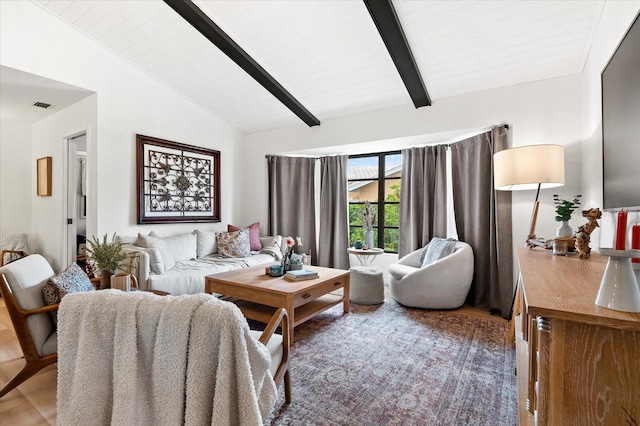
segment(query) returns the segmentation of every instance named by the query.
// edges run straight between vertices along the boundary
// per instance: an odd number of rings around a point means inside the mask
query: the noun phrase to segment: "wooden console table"
[[[518,322],[516,339],[520,424],[554,425],[563,424],[590,425],[640,425],[640,314],[610,310],[595,305],[595,300],[608,258],[593,253],[590,260],[581,260],[575,256],[555,256],[546,250],[519,248],[518,252],[521,274],[519,282],[520,305],[522,309]]]

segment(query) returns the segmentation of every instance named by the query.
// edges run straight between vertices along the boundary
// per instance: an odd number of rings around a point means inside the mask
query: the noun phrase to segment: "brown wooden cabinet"
[[[518,290],[521,310],[516,331],[520,424],[555,425],[640,425],[640,314],[610,310],[595,305],[595,300],[608,258],[595,254],[588,260],[581,260],[574,256],[555,256],[545,250],[521,248],[517,251],[521,272]]]

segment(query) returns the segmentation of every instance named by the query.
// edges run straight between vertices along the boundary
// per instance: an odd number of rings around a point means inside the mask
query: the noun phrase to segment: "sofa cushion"
[[[172,253],[168,248],[162,238],[149,235],[138,234],[138,240],[136,245],[141,247],[157,249],[150,252],[150,261],[154,273],[161,274],[171,269],[175,266],[175,260]],[[156,266],[153,268],[154,263]]]
[[[261,223],[257,222],[250,225],[247,228],[249,231],[250,251],[259,251],[262,247],[261,240],[259,236],[260,232],[260,224]],[[235,225],[228,224],[227,229],[228,227],[228,232],[238,231],[242,229],[242,228],[234,226]]]
[[[247,228],[239,231],[229,232],[222,232],[217,234],[217,239],[218,253],[224,257],[246,257],[250,254],[249,231]]]
[[[197,258],[197,236],[193,233],[184,233],[165,237],[158,237],[164,241],[166,249],[171,252],[174,262],[178,262]],[[165,263],[165,269],[166,267],[166,261]]]
[[[426,251],[421,267],[424,267],[453,253],[455,249],[456,240],[452,239],[444,239],[437,237],[433,237],[426,247]]]
[[[196,249],[197,258],[201,258],[209,255],[217,253],[217,243],[216,232],[212,230],[195,230],[197,250]]]
[[[76,263],[72,263],[66,270],[56,276],[49,278],[42,288],[42,296],[46,305],[59,304],[65,295],[72,293],[87,291],[93,291],[94,287],[88,277],[80,267]],[[57,324],[57,311],[50,312],[53,322]]]

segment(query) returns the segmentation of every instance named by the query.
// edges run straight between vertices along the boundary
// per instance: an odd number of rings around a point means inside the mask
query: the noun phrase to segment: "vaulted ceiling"
[[[305,108],[320,120],[383,108],[414,104],[364,2],[359,0],[249,0],[193,0],[194,4],[202,11]],[[392,4],[433,105],[441,98],[582,72],[605,1],[453,1],[393,0]],[[227,123],[245,133],[302,123],[299,118],[162,0],[36,0],[41,6]]]

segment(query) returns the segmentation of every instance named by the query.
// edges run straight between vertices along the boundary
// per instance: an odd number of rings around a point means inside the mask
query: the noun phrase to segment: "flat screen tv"
[[[640,22],[637,15],[635,20],[616,50],[601,75],[602,99],[603,159],[603,206],[605,210],[626,209],[640,209]]]

